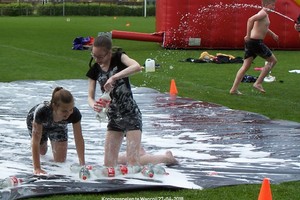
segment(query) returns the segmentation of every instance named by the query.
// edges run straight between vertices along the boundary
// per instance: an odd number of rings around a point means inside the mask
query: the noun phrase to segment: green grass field
[[[218,50],[214,49],[204,50],[168,50],[161,48],[159,44],[148,42],[121,40],[113,39],[114,45],[122,47],[125,52],[143,65],[147,58],[153,58],[161,67],[154,73],[140,73],[131,77],[131,83],[136,86],[140,86],[154,88],[162,92],[168,92],[171,79],[175,79],[180,96],[223,105],[233,109],[244,110],[262,114],[272,119],[287,120],[300,122],[299,86],[300,74],[289,73],[289,70],[300,69],[299,59],[300,51],[285,51],[273,50],[278,60],[278,64],[272,71],[272,75],[276,77],[276,81],[271,83],[263,83],[267,94],[260,94],[252,90],[252,84],[246,83],[241,83],[240,90],[245,95],[239,96],[229,95],[229,91],[237,71],[242,64],[215,64],[209,63],[201,64],[182,62],[178,62],[187,58],[198,58],[203,51],[207,51],[213,55],[219,52],[243,57],[243,50]],[[98,32],[108,32],[113,30],[134,31],[146,33],[155,33],[155,17],[146,18],[140,17],[96,17],[71,17],[69,22],[63,17],[0,17],[0,82],[7,82],[21,80],[49,80],[72,79],[85,79],[85,73],[87,73],[90,51],[72,51],[72,40],[78,36],[97,36]],[[204,190],[158,191],[154,193],[150,191],[118,194],[114,195],[110,194],[63,196],[52,197],[49,199],[101,199],[101,197],[145,197],[149,198],[158,197],[184,197],[184,200],[191,199],[256,199],[261,185],[243,185]],[[298,199],[299,182],[272,185],[273,199]],[[265,62],[257,57],[247,74],[256,76],[260,73],[255,71],[253,67],[261,67]],[[130,26],[125,25],[130,22]]]

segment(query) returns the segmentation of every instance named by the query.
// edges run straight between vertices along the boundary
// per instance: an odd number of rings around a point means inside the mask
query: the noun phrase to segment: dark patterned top
[[[46,130],[55,130],[55,128],[60,127],[67,127],[68,122],[69,123],[73,123],[73,124],[78,122],[81,120],[82,116],[79,110],[75,107],[73,108],[73,112],[69,117],[67,120],[65,120],[58,122],[54,122],[53,119],[53,111],[51,107],[49,102],[45,101],[46,102],[37,105],[32,108],[29,112],[27,116],[27,125],[28,129],[32,130],[32,124],[33,120],[37,123],[43,125],[43,129]]]
[[[141,113],[133,97],[130,82],[128,77],[126,77],[115,81],[114,87],[110,94],[111,99],[112,99],[107,112],[108,118],[108,128],[118,131],[134,130],[138,129],[142,129],[142,118]],[[104,92],[104,86],[106,82],[110,77],[128,67],[121,62],[121,57],[124,52],[115,52],[112,56],[110,66],[107,72],[103,71],[100,66],[96,63],[90,68],[86,75],[88,77],[96,81],[100,84],[101,91]]]

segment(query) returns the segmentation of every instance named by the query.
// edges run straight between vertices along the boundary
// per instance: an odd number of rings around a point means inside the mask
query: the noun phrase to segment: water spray
[[[299,20],[300,16],[298,17],[298,21],[294,20],[291,18],[285,15],[284,15],[281,13],[271,9],[266,8],[268,12],[269,11],[272,12],[279,15],[279,16],[283,17],[288,20],[292,21],[293,23],[297,24],[300,22],[300,18]]]

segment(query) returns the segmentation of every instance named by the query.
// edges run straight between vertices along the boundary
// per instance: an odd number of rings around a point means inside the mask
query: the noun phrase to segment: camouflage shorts
[[[66,128],[64,129],[60,128],[56,128],[58,129],[50,130],[43,130],[42,137],[40,143],[41,144],[43,144],[48,141],[48,139],[49,137],[50,141],[61,142],[68,141],[68,129]],[[31,138],[32,136],[32,131],[33,130],[29,129],[29,134]]]

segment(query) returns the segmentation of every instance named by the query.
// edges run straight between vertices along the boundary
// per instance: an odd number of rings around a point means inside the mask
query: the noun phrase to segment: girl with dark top
[[[114,53],[112,51],[112,44],[111,39],[105,36],[98,36],[94,42],[92,50],[92,56],[95,61],[95,63],[86,74],[88,78],[88,104],[97,112],[101,112],[102,108],[106,107],[105,103],[100,100],[95,100],[96,86],[98,81],[102,92],[110,92],[111,101],[108,107],[107,112],[108,122],[105,143],[104,162],[104,166],[111,167],[117,166],[118,156],[123,139],[126,133],[127,146],[126,150],[128,165],[134,166],[136,165],[140,165],[140,159],[139,152],[141,143],[142,127],[142,115],[133,97],[128,76],[141,71],[142,69],[138,62],[131,58],[123,52],[118,51]]]
[[[47,145],[48,137],[51,143],[53,156],[55,162],[63,162],[66,160],[68,141],[68,123],[72,123],[76,148],[80,165],[85,165],[84,146],[84,140],[82,135],[81,120],[81,113],[74,105],[74,99],[71,93],[61,87],[56,87],[52,94],[52,98],[50,102],[44,102],[33,107],[29,112],[27,116],[27,125],[31,138],[32,152],[33,166],[34,174],[46,174],[47,172],[41,168],[40,155],[45,155],[48,149]]]
[[[89,83],[88,90],[88,104],[97,112],[101,112],[103,108],[107,107],[106,102],[100,100],[95,100],[96,86],[98,82],[102,92],[109,92],[111,100],[107,110],[108,122],[105,143],[104,162],[104,166],[110,167],[114,167],[118,164],[126,164],[130,166],[143,165],[150,163],[154,164],[163,163],[170,165],[178,163],[171,151],[166,151],[165,155],[153,155],[147,154],[141,145],[142,123],[142,115],[133,97],[130,82],[128,77],[133,74],[141,71],[142,69],[138,62],[131,58],[123,52],[119,50],[115,52],[112,51],[112,44],[111,39],[105,36],[98,36],[94,42],[92,50],[92,57],[95,61],[95,64],[90,66],[90,68],[86,75],[87,75]],[[120,148],[125,134],[127,139],[126,154],[119,154]]]

